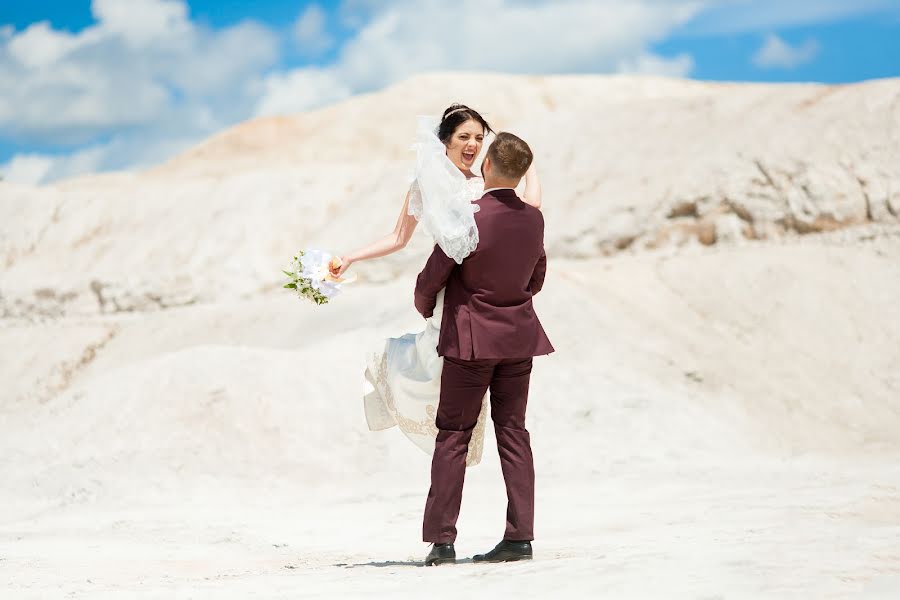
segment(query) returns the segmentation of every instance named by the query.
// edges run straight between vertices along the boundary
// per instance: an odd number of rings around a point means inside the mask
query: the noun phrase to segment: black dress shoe
[[[434,566],[444,564],[454,564],[456,561],[456,555],[453,543],[448,543],[444,544],[434,544],[433,547],[425,560],[425,566]]]
[[[530,560],[534,557],[530,541],[514,541],[504,540],[497,545],[494,549],[485,554],[481,554],[473,556],[473,562],[506,562],[524,560]]]

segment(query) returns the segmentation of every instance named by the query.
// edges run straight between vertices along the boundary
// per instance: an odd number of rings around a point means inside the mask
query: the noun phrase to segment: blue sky
[[[417,73],[438,70],[487,70],[517,73],[645,73],[710,80],[841,83],[900,76],[900,0],[417,0],[314,2],[211,0],[32,0],[28,2],[4,2],[0,8],[0,174],[15,181],[44,182],[88,172],[141,167],[159,162],[221,129],[251,117],[307,110],[388,85]],[[501,41],[484,51],[484,39]]]

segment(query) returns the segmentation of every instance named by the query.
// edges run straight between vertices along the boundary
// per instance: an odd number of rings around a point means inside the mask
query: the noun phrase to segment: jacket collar
[[[515,190],[510,188],[504,188],[502,189],[496,189],[485,193],[484,196],[492,196],[502,200],[514,199],[518,199],[518,197]]]

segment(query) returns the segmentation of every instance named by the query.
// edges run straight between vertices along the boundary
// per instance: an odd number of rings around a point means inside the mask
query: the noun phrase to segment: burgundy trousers
[[[438,432],[431,470],[431,484],[426,503],[423,526],[423,541],[435,543],[450,543],[455,541],[457,534],[456,524],[460,510],[466,468],[465,463],[469,442],[481,408],[481,402],[486,391],[490,389],[491,415],[494,425],[508,501],[504,540],[533,541],[535,475],[529,433],[524,427],[532,358],[465,361],[444,357],[440,397],[436,420]]]

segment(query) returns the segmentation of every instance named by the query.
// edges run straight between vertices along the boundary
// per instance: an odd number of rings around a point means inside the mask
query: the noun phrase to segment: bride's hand
[[[525,174],[525,187],[522,199],[526,203],[539,209],[541,208],[542,200],[541,186],[534,160]]]
[[[333,276],[338,277],[342,276],[345,273],[352,263],[352,261],[347,257],[341,257],[332,260],[331,264],[329,266],[329,270]]]

